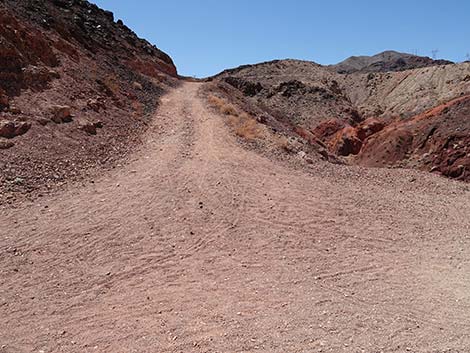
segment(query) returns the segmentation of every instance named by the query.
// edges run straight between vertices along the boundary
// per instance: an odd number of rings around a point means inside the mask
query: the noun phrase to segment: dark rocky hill
[[[336,65],[332,65],[329,67],[339,73],[368,72],[381,72],[400,71],[425,67],[440,65],[445,65],[452,64],[452,61],[442,60],[434,60],[428,57],[424,57],[410,54],[393,51],[384,51],[384,52],[371,56],[353,56]]]
[[[110,166],[136,144],[148,124],[149,115],[158,103],[158,98],[168,86],[176,84],[177,71],[170,57],[150,43],[137,37],[122,21],[115,19],[112,13],[100,9],[95,5],[83,0],[2,0],[0,5],[0,190],[6,198],[9,191],[18,190],[29,191],[54,185],[70,179],[78,180],[98,166]]]

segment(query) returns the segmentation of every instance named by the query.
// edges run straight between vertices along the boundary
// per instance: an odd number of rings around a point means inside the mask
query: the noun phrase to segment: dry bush
[[[114,76],[110,75],[102,79],[103,84],[109,92],[111,92],[113,96],[117,96],[120,92],[120,85],[118,79]]]
[[[227,102],[223,99],[215,96],[211,94],[208,98],[209,103],[213,106],[217,108],[222,114],[227,115],[238,115],[236,108],[231,104]]]
[[[209,104],[213,106],[221,113],[228,116],[227,120],[229,124],[235,132],[237,136],[250,140],[252,140],[261,137],[262,132],[257,121],[246,113],[239,113],[235,107],[231,104],[223,99],[213,95],[209,95],[208,100]]]
[[[291,153],[293,150],[293,149],[288,139],[284,136],[277,136],[274,141],[277,146],[281,149],[287,152]]]
[[[212,95],[209,95],[208,98],[207,97],[209,103],[213,106],[218,107],[222,105],[224,101],[220,98],[216,96]]]
[[[222,105],[221,109],[220,109],[223,114],[228,115],[237,115],[237,112],[233,105],[229,104],[227,104],[223,106]]]
[[[229,115],[229,124],[234,130],[237,136],[250,140],[252,140],[261,137],[262,132],[256,120],[251,117],[245,113],[236,116],[234,115]]]

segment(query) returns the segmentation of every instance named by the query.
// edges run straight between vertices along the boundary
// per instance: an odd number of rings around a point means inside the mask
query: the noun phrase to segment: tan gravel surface
[[[0,352],[412,352],[470,352],[470,193],[468,185],[417,172],[340,166],[325,163],[302,167],[280,162],[243,147],[198,95],[198,83],[186,83],[163,98],[143,148],[124,164],[83,187],[73,187],[56,195],[0,210]]]

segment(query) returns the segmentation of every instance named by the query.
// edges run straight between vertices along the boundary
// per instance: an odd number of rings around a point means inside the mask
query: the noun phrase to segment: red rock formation
[[[440,105],[426,112],[405,120],[397,120],[377,133],[367,139],[360,153],[357,157],[357,162],[366,166],[396,166],[413,167],[434,172],[438,172],[449,177],[470,180],[470,118],[470,96],[463,96]]]
[[[355,155],[359,153],[362,146],[362,142],[358,136],[357,129],[351,126],[347,126],[336,133],[333,138],[328,141],[328,145],[331,152],[341,156]]]
[[[346,124],[343,120],[337,119],[330,119],[322,122],[313,129],[312,131],[319,139],[323,141],[327,140],[338,132],[346,126]]]
[[[348,125],[343,121],[338,119],[329,119],[319,124],[313,131],[313,132],[320,140],[326,144],[332,153],[343,156],[356,155],[360,152],[364,140],[383,129],[385,123],[375,118],[369,118],[355,127]]]
[[[382,130],[385,126],[385,122],[377,119],[375,118],[369,118],[362,122],[357,128],[357,135],[360,140],[363,141],[374,134]]]

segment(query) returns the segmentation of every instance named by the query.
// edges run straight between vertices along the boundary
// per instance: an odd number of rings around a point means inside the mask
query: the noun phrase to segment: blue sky
[[[289,0],[137,0],[90,0],[101,7],[113,11],[116,19],[120,18],[139,35],[166,52],[173,58],[180,74],[191,76],[204,77],[217,73],[224,69],[244,64],[283,58],[292,58],[310,60],[323,64],[336,63],[352,55],[369,55],[390,49],[430,56],[433,49],[439,49],[437,57],[462,62],[470,51],[470,0],[395,0],[391,1],[369,0]]]

